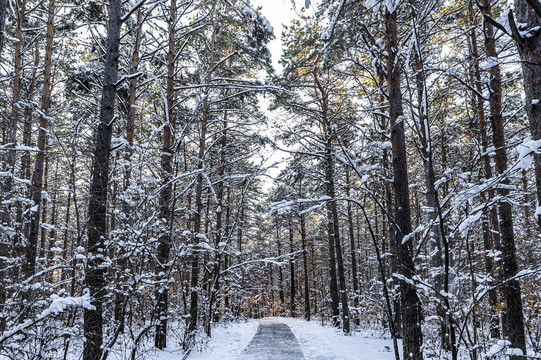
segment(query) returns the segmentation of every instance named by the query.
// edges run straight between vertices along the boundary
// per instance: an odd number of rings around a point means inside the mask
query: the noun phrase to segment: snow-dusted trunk
[[[389,115],[391,130],[391,139],[393,159],[392,161],[394,178],[396,235],[398,243],[398,274],[405,279],[400,279],[401,305],[402,312],[401,317],[404,353],[404,359],[411,360],[418,360],[423,358],[422,351],[423,338],[421,329],[422,315],[422,306],[414,285],[408,281],[416,274],[412,257],[413,249],[412,238],[408,235],[412,233],[407,166],[407,159],[400,79],[400,65],[398,59],[397,11],[391,12],[387,9],[385,15],[386,48],[387,54],[387,82],[389,105]]]
[[[506,308],[504,312],[504,318],[503,335],[510,340],[512,348],[520,348],[525,354],[526,348],[520,285],[517,279],[510,279],[518,273],[518,268],[514,235],[512,210],[511,203],[505,199],[509,194],[508,184],[510,180],[506,177],[507,167],[506,143],[502,110],[502,89],[500,68],[497,62],[497,52],[493,26],[489,21],[484,21],[485,47],[487,58],[493,59],[493,65],[489,70],[489,97],[490,119],[492,131],[493,145],[495,149],[495,162],[497,175],[503,177],[499,182],[505,186],[499,186],[497,192],[501,198],[498,204],[498,211],[500,219],[500,228],[502,247],[502,258],[504,282],[503,293],[506,303]],[[484,15],[491,16],[491,0],[482,0],[481,5],[481,10]],[[512,359],[519,359],[519,357],[512,357]]]
[[[423,161],[427,205],[429,209],[428,220],[431,225],[430,232],[432,259],[432,266],[437,269],[433,277],[435,289],[440,292],[443,299],[437,306],[437,312],[441,322],[441,338],[443,347],[451,351],[453,359],[457,359],[456,336],[449,309],[449,265],[450,259],[448,243],[443,222],[442,210],[439,201],[436,185],[436,175],[434,167],[431,131],[429,121],[429,103],[424,60],[420,33],[422,24],[418,23],[419,19],[415,10],[412,10],[412,19],[414,26],[415,47],[413,59],[415,71],[415,78],[417,101],[417,115],[420,144],[420,151]],[[442,244],[444,249],[442,253]]]
[[[347,203],[347,211],[348,225],[350,244],[351,263],[352,269],[352,277],[354,296],[354,305],[356,308],[358,304],[359,288],[359,284],[357,266],[356,248],[352,209],[351,208],[351,203],[349,200]],[[349,166],[346,165],[346,195],[350,196],[351,183],[350,182],[350,171]]]
[[[105,269],[101,266],[103,262],[103,257],[106,253],[105,242],[106,237],[107,203],[109,172],[109,155],[111,147],[112,125],[114,117],[118,71],[119,51],[121,19],[121,0],[111,0],[109,8],[109,20],[107,46],[105,58],[104,77],[104,83],[101,100],[99,125],[96,133],[91,182],[89,192],[88,219],[88,241],[87,245],[88,257],[85,279],[85,285],[89,290],[92,301],[93,308],[87,307],[84,311],[84,332],[85,336],[83,360],[98,360],[102,357],[103,328],[103,302],[105,293],[104,288],[105,281],[104,276]]]
[[[470,33],[470,42],[473,71],[473,81],[476,92],[472,98],[474,110],[477,117],[480,141],[483,153],[482,160],[482,176],[486,179],[492,178],[492,170],[488,148],[487,122],[486,121],[480,68],[479,61],[479,53],[475,28],[474,26]],[[485,271],[491,276],[495,276],[494,267],[494,259],[490,254],[494,249],[496,244],[500,245],[499,232],[499,221],[497,212],[497,208],[493,206],[489,209],[484,207],[482,218],[482,229],[483,245],[485,253]],[[497,313],[498,297],[496,290],[492,288],[488,295],[490,317],[489,324],[491,337],[497,340],[500,336],[499,321]],[[484,203],[486,200],[487,194],[490,199],[494,197],[494,190],[490,190],[481,194]],[[473,26],[473,12],[472,5],[470,2],[470,22]]]
[[[49,0],[47,25],[46,46],[44,63],[43,90],[41,102],[41,112],[40,116],[37,146],[39,151],[37,154],[33,173],[31,190],[32,194],[33,203],[38,206],[38,210],[32,213],[30,221],[30,230],[28,238],[26,275],[31,276],[35,270],[35,261],[37,249],[37,243],[40,226],[40,211],[42,211],[42,201],[43,179],[48,121],[47,117],[50,108],[52,59],[54,24],[55,6],[55,0]]]
[[[329,247],[331,278],[331,296],[332,298],[333,286],[332,281],[333,266],[332,261],[335,254],[336,258],[336,267],[338,278],[340,285],[339,297],[342,307],[341,312],[342,328],[345,333],[350,333],[349,310],[347,296],[347,289],[345,279],[342,252],[341,245],[337,204],[335,196],[333,149],[333,129],[328,116],[328,95],[326,91],[323,87],[316,73],[314,71],[314,80],[321,96],[321,122],[324,138],[325,162],[325,178],[326,194],[329,199],[327,204],[328,222]],[[333,316],[335,310],[333,305]]]
[[[17,129],[20,112],[22,63],[22,48],[24,44],[23,37],[23,24],[26,13],[26,0],[16,0],[15,3],[16,28],[15,32],[16,38],[14,49],[13,90],[11,108],[11,120],[8,125],[7,134],[7,142],[6,146],[8,149],[5,171],[12,174],[6,177],[2,185],[2,194],[3,200],[7,202],[12,196],[12,190],[16,159]],[[12,223],[11,212],[8,205],[3,205],[1,217],[3,223],[9,227]],[[7,243],[7,233],[4,237]]]
[[[296,290],[295,279],[295,256],[289,259],[290,271],[290,313],[291,317],[296,317],[296,313],[295,294]],[[293,227],[290,219],[288,225],[289,240],[290,248],[290,253],[294,252],[293,244],[294,240]]]
[[[129,83],[126,131],[126,139],[127,143],[125,155],[125,166],[123,184],[123,192],[127,193],[131,180],[131,175],[134,134],[136,111],[137,77],[134,75],[137,73],[139,64],[139,55],[141,43],[142,27],[144,12],[139,9],[137,19],[137,23],[135,33],[135,38],[129,73],[133,76]],[[119,269],[118,280],[118,291],[115,298],[115,306],[114,315],[120,332],[124,332],[124,311],[126,298],[125,297],[125,279],[123,274],[127,266],[126,249],[121,247],[119,250],[119,256],[118,265]],[[132,210],[128,201],[123,201],[122,206],[122,211],[126,216]],[[125,228],[129,224],[124,224]]]
[[[519,45],[519,51],[522,63],[523,78],[526,98],[526,110],[528,115],[531,134],[533,140],[541,140],[541,66],[541,35],[537,32],[531,32],[534,36],[523,37],[523,43]],[[541,26],[541,3],[537,0],[515,0],[515,7],[517,22],[520,24],[526,24],[530,30]],[[538,208],[541,207],[541,154],[534,154],[534,162],[536,178],[536,187]],[[537,211],[537,218],[539,227],[541,228],[541,212]],[[532,4],[537,4],[537,10],[534,11]]]
[[[0,0],[0,56],[1,56],[3,49],[5,41],[5,24],[6,14],[7,0]]]
[[[211,89],[207,88],[204,95],[204,99],[202,102],[202,109],[200,125],[200,133],[198,154],[197,161],[197,168],[198,172],[196,184],[194,221],[193,242],[196,246],[201,230],[201,221],[203,208],[202,195],[204,178],[202,172],[204,168],[204,158],[206,147],[207,128],[209,120],[209,103],[208,98]],[[198,321],[198,308],[199,298],[198,290],[199,284],[200,262],[199,255],[195,250],[192,255],[192,264],[190,286],[190,316],[188,322],[188,332],[187,341],[184,347],[191,347],[193,343]],[[214,29],[211,41],[209,69],[205,79],[207,84],[210,82],[215,65],[215,53],[217,30]]]
[[[220,272],[223,255],[221,250],[223,250],[222,243],[224,230],[228,231],[226,226],[225,230],[223,224],[224,192],[224,178],[226,169],[228,140],[228,111],[225,111],[222,124],[221,141],[219,176],[217,187],[217,198],[215,240],[214,244],[215,248],[220,250],[215,255],[214,263],[212,268],[210,289],[211,293],[209,303],[209,309],[206,327],[206,332],[208,336],[211,336],[211,327],[212,321],[218,320],[218,315],[214,316],[213,311],[219,290]],[[280,285],[283,286],[281,267],[280,270]],[[283,290],[281,290],[281,300],[283,304]]]
[[[308,322],[311,318],[310,297],[309,281],[308,276],[308,266],[306,244],[306,227],[304,215],[302,213],[302,207],[301,207],[299,216],[300,224],[300,228],[301,242],[303,257],[304,284],[304,306],[305,318]],[[300,180],[299,183],[303,183]],[[303,185],[299,185],[300,187]]]
[[[167,280],[169,268],[169,257],[171,242],[171,224],[172,219],[171,208],[171,204],[173,193],[172,179],[173,175],[172,159],[174,150],[173,146],[174,142],[175,116],[174,107],[175,93],[174,89],[175,73],[175,57],[176,53],[175,38],[175,26],[177,14],[176,0],[171,0],[170,5],[170,12],[168,21],[169,31],[169,40],[167,60],[167,65],[166,112],[166,122],[163,128],[163,142],[161,163],[162,177],[162,185],[160,193],[160,218],[163,222],[159,240],[156,271],[160,282],[156,292],[156,314],[158,321],[156,328],[155,339],[155,347],[162,349],[167,346],[168,289]]]

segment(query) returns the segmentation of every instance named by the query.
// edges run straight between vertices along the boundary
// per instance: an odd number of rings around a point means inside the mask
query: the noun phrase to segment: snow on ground
[[[248,344],[256,332],[258,325],[258,321],[250,319],[245,322],[235,322],[224,325],[219,325],[212,328],[212,336],[207,342],[201,343],[193,350],[188,358],[190,360],[227,360],[236,359]],[[152,359],[157,360],[179,360],[182,356],[181,348],[169,347],[163,351],[158,352]]]
[[[328,326],[321,326],[319,322],[314,321],[308,322],[304,320],[295,318],[280,318],[281,321],[289,325],[299,342],[304,353],[306,360],[394,360],[392,340],[382,338],[381,333],[377,331],[369,331],[365,330],[353,333],[351,336],[344,336],[341,330]]]
[[[306,360],[394,360],[392,344],[392,339],[384,339],[378,331],[371,331],[365,330],[357,332],[350,336],[344,336],[340,330],[329,326],[322,326],[316,321],[308,322],[304,320],[293,318],[272,318],[290,326],[298,340],[304,353]],[[193,360],[228,360],[235,359],[249,343],[255,334],[259,323],[255,320],[248,320],[247,322],[231,323],[213,328],[212,338],[198,348],[193,350],[188,359]],[[177,360],[182,353],[179,349],[171,347],[166,350],[158,353],[151,359],[160,360]]]

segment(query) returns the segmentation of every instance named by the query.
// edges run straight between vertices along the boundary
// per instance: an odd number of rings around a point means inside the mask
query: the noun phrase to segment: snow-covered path
[[[275,319],[265,319],[260,321],[258,329],[255,335],[244,351],[240,355],[238,360],[303,360],[304,356],[299,343],[289,326]]]
[[[298,358],[280,357],[274,359],[339,360],[394,360],[392,349],[393,344],[387,333],[383,333],[379,330],[364,329],[356,331],[349,336],[345,336],[340,330],[329,325],[323,326],[315,319],[309,322],[298,318],[266,318],[259,320],[250,319],[245,322],[237,322],[219,325],[213,328],[213,337],[206,340],[202,339],[198,346],[191,353],[187,360],[233,360],[273,359],[268,357],[263,357],[263,349],[254,347],[254,354],[258,356],[246,357],[250,342],[255,336],[261,323],[266,324],[278,323],[287,325],[298,342],[294,346],[299,349],[300,354]],[[158,353],[154,356],[148,356],[144,359],[163,360],[177,360],[181,358],[182,351],[181,347],[170,347],[166,350]],[[276,346],[276,344],[268,344],[265,346]]]

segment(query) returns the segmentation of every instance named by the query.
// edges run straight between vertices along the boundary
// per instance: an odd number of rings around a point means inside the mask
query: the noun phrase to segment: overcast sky
[[[253,0],[254,7],[262,6],[262,13],[267,19],[273,28],[276,39],[271,42],[268,47],[271,52],[273,64],[278,73],[282,68],[278,65],[278,61],[282,53],[281,40],[282,24],[289,25],[292,19],[298,17],[292,7],[291,0]],[[304,6],[305,0],[295,0],[298,12]],[[313,5],[309,12],[313,13]]]

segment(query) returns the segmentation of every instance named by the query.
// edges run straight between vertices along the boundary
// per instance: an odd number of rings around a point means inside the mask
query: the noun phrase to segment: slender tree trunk
[[[449,257],[448,240],[445,234],[445,228],[443,222],[442,210],[440,206],[436,186],[436,176],[434,168],[431,135],[429,120],[429,109],[425,69],[423,55],[420,43],[421,41],[417,26],[415,26],[416,45],[414,59],[418,109],[419,133],[421,145],[420,153],[423,158],[427,205],[430,210],[428,217],[430,223],[431,251],[436,251],[432,256],[432,266],[436,268],[434,279],[435,288],[443,296],[442,303],[437,305],[437,313],[441,320],[441,338],[443,347],[451,351],[453,360],[457,360],[458,354],[455,342],[456,338],[455,329],[450,316],[449,289]],[[416,12],[412,13],[414,23],[418,21]],[[442,258],[442,241],[444,248],[444,262]]]
[[[541,65],[541,36],[538,32],[537,35],[523,38],[524,43],[519,45],[519,51],[522,63],[522,67],[523,77],[526,99],[525,98],[526,110],[528,115],[531,134],[533,140],[541,140]],[[539,0],[515,0],[516,21],[520,24],[527,24],[529,30],[530,29],[541,26],[541,13],[534,11],[529,3]],[[535,153],[534,160],[536,178],[537,206],[541,208],[541,154]],[[541,212],[537,211],[537,216],[538,224],[541,229]]]
[[[51,81],[52,59],[55,9],[55,0],[49,0],[47,25],[46,46],[44,63],[43,90],[41,104],[41,111],[39,123],[38,140],[37,144],[38,148],[32,180],[32,185],[31,189],[33,202],[39,209],[31,214],[30,229],[28,240],[27,260],[26,277],[31,276],[35,270],[35,260],[37,249],[37,243],[40,226],[40,212],[42,208],[43,173],[46,153],[47,133],[49,110],[51,102]]]
[[[279,295],[280,303],[283,307],[285,301],[284,294],[285,293],[284,288],[283,273],[281,265],[278,269],[279,271]],[[281,258],[282,253],[281,248],[282,250],[281,235],[279,229],[279,225],[277,225],[277,243],[278,257]]]
[[[121,19],[121,0],[110,0],[108,34],[106,56],[104,72],[104,86],[101,100],[100,119],[96,135],[88,210],[89,217],[88,226],[88,259],[85,277],[85,284],[89,290],[93,308],[87,307],[84,311],[84,330],[85,336],[83,360],[100,360],[102,353],[103,331],[103,319],[104,275],[105,269],[101,267],[105,250],[108,187],[109,175],[109,155],[111,147],[112,125],[114,117],[118,71],[119,51]]]
[[[405,279],[400,279],[402,318],[403,351],[405,360],[419,360],[423,358],[422,351],[423,338],[421,329],[422,315],[422,306],[414,285],[408,282],[416,274],[412,257],[413,247],[411,236],[411,220],[407,166],[407,159],[404,124],[402,105],[402,96],[400,86],[400,68],[397,57],[398,40],[397,33],[397,12],[390,13],[387,9],[385,15],[387,62],[387,80],[393,161],[395,200],[395,212],[396,232],[398,244],[398,272]]]
[[[202,114],[197,165],[197,169],[200,173],[198,174],[196,183],[195,204],[193,240],[195,246],[201,229],[201,215],[203,210],[202,195],[204,178],[202,172],[204,168],[204,156],[206,148],[207,127],[209,114],[208,95],[208,88],[202,106]],[[199,299],[198,292],[200,267],[199,262],[199,254],[194,251],[192,258],[192,269],[190,285],[191,286],[190,305],[190,313],[188,329],[189,333],[188,338],[188,342],[184,345],[190,347],[193,345],[193,340],[194,333],[197,327],[198,319],[198,307]],[[212,69],[214,65],[214,50],[213,48],[211,63],[209,68]],[[210,71],[206,79],[210,79],[211,74]]]
[[[0,58],[2,54],[5,41],[5,24],[6,14],[7,0],[0,0]]]
[[[351,202],[349,200],[347,203],[347,213],[349,229],[350,247],[351,257],[352,275],[354,295],[354,306],[357,307],[358,305],[359,287],[359,283],[357,269],[356,249],[355,244],[355,240],[353,218],[351,206]],[[346,190],[347,196],[350,196],[351,183],[350,180],[350,171],[349,166],[346,166]]]
[[[481,75],[479,63],[480,59],[477,42],[477,37],[474,26],[470,33],[470,40],[473,64],[473,72],[475,87],[477,94],[473,95],[474,109],[477,115],[480,141],[482,147],[483,157],[482,155],[483,177],[488,180],[492,177],[492,168],[490,162],[488,147],[487,124],[485,114]],[[494,243],[499,243],[499,224],[497,210],[494,206],[489,209],[483,209],[482,221],[483,237],[483,243],[485,255],[485,268],[487,273],[491,276],[495,276],[494,269],[494,259],[490,254],[494,249]],[[500,338],[499,321],[497,313],[498,299],[497,290],[491,289],[488,295],[490,318],[489,322],[490,334],[493,339]],[[470,24],[474,24],[473,15],[473,6],[471,1],[469,6]],[[494,190],[488,190],[488,199],[494,198]],[[487,194],[483,192],[482,197],[484,203],[487,195]],[[495,242],[491,238],[498,237]],[[491,227],[498,226],[491,231]]]
[[[295,255],[289,260],[290,266],[290,311],[291,317],[296,317],[296,312],[295,295],[296,291],[295,278]],[[293,228],[290,219],[288,225],[289,239],[290,249],[290,253],[294,252],[293,242],[294,240]]]
[[[8,151],[5,171],[11,173],[2,185],[3,189],[2,195],[4,201],[9,200],[12,196],[13,179],[15,175],[16,152],[15,149],[17,142],[17,132],[20,108],[21,92],[22,58],[21,51],[24,43],[23,38],[23,24],[26,13],[26,0],[15,0],[16,29],[16,40],[14,50],[13,94],[11,108],[11,121],[7,130],[8,134]],[[4,225],[8,227],[12,226],[11,212],[8,205],[3,205],[1,217]],[[4,242],[9,242],[9,240],[4,240]],[[0,254],[6,256],[9,254]],[[15,239],[15,243],[19,242]]]
[[[502,199],[498,203],[498,211],[500,219],[500,226],[502,246],[503,274],[505,283],[503,285],[503,294],[506,301],[506,307],[504,315],[503,335],[511,341],[511,347],[521,349],[525,355],[526,349],[520,283],[515,279],[511,280],[518,272],[518,266],[516,258],[516,251],[513,227],[513,219],[511,203],[505,199],[510,190],[504,186],[497,190]],[[504,124],[502,113],[502,97],[501,78],[499,65],[496,64],[489,69],[489,103],[493,142],[496,154],[495,159],[497,176],[503,176],[501,184],[508,185],[509,181],[505,174],[507,170],[507,160]],[[497,53],[493,27],[488,21],[484,21],[485,49],[487,57],[497,61]],[[491,0],[483,0],[481,4],[481,10],[484,15],[491,16]],[[512,357],[512,359],[519,359],[519,357]]]
[[[46,253],[47,235],[47,230],[45,227],[41,227],[40,232],[40,248],[39,255],[42,259],[46,257],[45,251]],[[46,155],[44,164],[43,185],[43,191],[46,192],[48,191],[48,176],[49,160],[49,156]],[[43,197],[41,205],[41,223],[44,224],[47,222],[47,213],[48,199]],[[47,153],[47,139],[46,141],[45,148]]]
[[[220,271],[221,267],[223,246],[222,245],[222,240],[224,231],[222,217],[223,217],[224,197],[224,181],[227,159],[227,154],[228,140],[227,136],[228,132],[228,112],[225,111],[222,127],[219,178],[217,189],[216,229],[215,246],[218,251],[215,256],[211,277],[211,294],[209,302],[209,317],[206,328],[206,332],[208,336],[211,336],[211,324],[214,318],[213,311],[219,289]],[[282,293],[282,304],[283,302],[283,291]],[[227,231],[227,226],[224,230]]]
[[[305,319],[309,322],[311,317],[310,296],[310,292],[308,274],[308,266],[306,244],[306,227],[304,215],[301,213],[299,216],[300,223],[301,239],[303,258],[304,283],[304,301]],[[302,213],[302,206],[300,210]]]
[[[175,93],[174,89],[175,73],[175,58],[176,54],[175,37],[176,33],[175,28],[177,13],[176,0],[171,0],[170,4],[169,25],[169,46],[167,58],[167,65],[168,69],[166,94],[167,98],[167,104],[166,114],[167,120],[163,130],[163,146],[161,163],[163,180],[160,195],[160,218],[165,222],[160,235],[159,240],[156,269],[161,283],[157,290],[156,295],[157,302],[156,311],[158,322],[156,329],[155,340],[155,347],[162,349],[167,346],[168,291],[169,256],[171,243],[171,232],[170,232],[172,217],[171,206],[173,187],[172,182],[173,172],[172,161],[174,149],[174,133],[176,120],[174,108],[175,104]]]
[[[339,227],[339,223],[336,199],[335,198],[334,175],[334,168],[332,150],[332,142],[333,134],[331,125],[328,116],[328,101],[327,94],[320,82],[316,73],[314,71],[314,79],[317,87],[321,95],[321,109],[322,117],[321,121],[325,140],[325,172],[326,194],[330,199],[327,206],[329,225],[329,248],[331,265],[331,296],[332,298],[333,286],[332,282],[333,262],[334,255],[331,248],[334,244],[334,250],[336,257],[336,264],[340,286],[339,296],[342,307],[342,328],[345,333],[350,333],[349,312],[347,297],[347,289],[345,280],[341,244]],[[334,312],[334,303],[333,305],[333,314]]]

